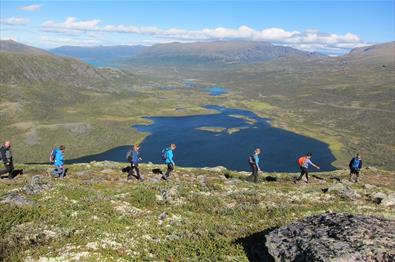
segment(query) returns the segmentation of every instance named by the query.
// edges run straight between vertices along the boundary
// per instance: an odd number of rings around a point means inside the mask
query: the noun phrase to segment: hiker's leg
[[[167,178],[168,178],[173,170],[174,169],[172,164],[168,164],[167,166],[167,170],[164,176]]]
[[[55,178],[59,177],[59,172],[58,167],[55,167],[51,174],[52,177],[57,177]]]
[[[254,169],[254,182],[257,183],[258,181],[258,168],[255,164]]]
[[[135,164],[135,168],[137,177],[139,180],[143,180],[143,178],[140,173],[140,170],[138,164]]]
[[[355,181],[356,183],[359,182],[359,171],[356,171],[355,173],[356,177]]]
[[[127,180],[130,180],[132,177],[134,171],[133,170],[133,165],[132,163],[128,173]]]
[[[0,175],[7,174],[8,173],[9,175],[11,168],[9,165],[5,165],[4,164],[5,168],[0,170]]]
[[[306,182],[309,183],[308,173],[307,169],[305,172],[306,178]]]
[[[61,167],[57,170],[59,170],[59,176],[60,178],[64,178],[65,174],[65,170],[64,167]]]
[[[9,169],[8,173],[8,177],[9,179],[13,179],[14,177],[14,166],[12,162],[8,165],[8,171]]]
[[[349,179],[350,182],[352,182],[352,178],[353,172],[354,171],[350,170]]]
[[[301,172],[299,176],[296,180],[297,181],[301,180],[304,174],[304,170],[301,166],[300,170],[301,168]]]

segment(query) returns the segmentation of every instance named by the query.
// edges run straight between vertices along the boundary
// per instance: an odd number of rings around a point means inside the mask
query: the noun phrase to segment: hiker
[[[6,140],[0,149],[0,160],[2,160],[5,168],[0,170],[0,176],[8,173],[8,178],[11,179],[13,178],[14,165],[13,164],[13,158],[11,150],[11,142]]]
[[[64,167],[64,158],[65,146],[63,145],[54,148],[51,154],[52,156],[50,157],[54,159],[54,165],[55,167],[51,174],[54,177],[62,178],[66,175],[66,171],[67,171]]]
[[[308,169],[309,165],[311,165],[318,169],[320,169],[320,167],[316,165],[311,161],[312,153],[308,153],[304,156],[303,156],[298,159],[298,164],[300,168],[301,172],[300,176],[294,182],[298,181],[302,179],[303,175],[306,175],[306,183],[309,183],[308,173]]]
[[[133,175],[135,177],[139,180],[142,181],[144,180],[140,173],[139,166],[138,162],[142,160],[142,159],[139,152],[140,146],[137,144],[132,146],[134,147],[128,151],[127,156],[128,161],[131,163],[131,168],[130,168],[128,173],[127,180],[131,180]],[[134,175],[134,170],[136,171],[136,175]]]
[[[359,174],[362,167],[362,160],[360,155],[358,154],[356,154],[356,156],[352,158],[349,164],[350,172],[350,176],[349,180],[352,182],[353,175],[355,174],[356,178],[354,182],[357,183],[359,179]]]
[[[175,144],[171,144],[170,147],[166,148],[167,149],[162,150],[162,157],[164,161],[167,166],[167,170],[165,174],[162,177],[162,179],[167,180],[174,169],[175,167],[175,163],[173,159],[174,155],[173,156],[173,152],[176,148],[176,146]]]
[[[247,182],[248,181],[256,183],[258,182],[258,172],[261,171],[259,164],[259,155],[261,152],[260,148],[256,148],[253,154],[249,156],[249,160],[248,161],[252,171],[252,174],[247,178]]]

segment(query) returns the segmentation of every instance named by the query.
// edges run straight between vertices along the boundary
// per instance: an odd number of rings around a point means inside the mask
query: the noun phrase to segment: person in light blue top
[[[176,148],[176,146],[175,144],[171,144],[170,147],[167,148],[162,151],[162,157],[164,161],[167,166],[167,170],[165,174],[162,177],[162,179],[167,180],[174,169],[175,167],[174,156],[173,152]]]
[[[258,172],[261,171],[259,164],[260,159],[259,156],[261,152],[261,150],[260,148],[256,148],[254,152],[250,157],[249,155],[249,164],[251,168],[252,172],[252,173],[247,179],[247,181],[258,183]]]
[[[62,145],[58,148],[56,148],[54,149],[52,154],[54,155],[54,164],[55,168],[54,169],[52,172],[52,176],[54,177],[58,177],[63,178],[65,175],[66,171],[64,167],[64,157],[65,147],[66,146]]]

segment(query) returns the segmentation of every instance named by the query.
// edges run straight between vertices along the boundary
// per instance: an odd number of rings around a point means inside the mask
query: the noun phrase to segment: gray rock
[[[350,187],[345,185],[342,183],[335,182],[335,183],[330,186],[327,190],[324,190],[324,192],[333,193],[340,196],[340,197],[349,199],[354,200],[360,197],[360,195],[354,190]]]
[[[27,194],[32,195],[38,194],[41,193],[41,192],[51,188],[52,186],[49,184],[43,181],[39,175],[36,175],[31,178],[31,179],[24,187],[23,189]]]
[[[368,190],[376,188],[378,186],[367,184],[366,184],[362,187],[364,187],[364,189]]]
[[[12,192],[5,196],[4,196],[0,202],[3,203],[4,203],[17,206],[30,206],[35,204],[35,202],[33,200],[27,199],[21,195],[15,192]]]
[[[371,197],[372,201],[378,204],[381,204],[383,200],[387,198],[387,195],[386,194],[381,192],[378,192],[374,194]]]
[[[392,193],[387,195],[381,192],[378,192],[371,196],[372,201],[376,203],[376,204],[380,204],[384,206],[395,206],[395,193]]]
[[[395,261],[395,221],[381,218],[347,214],[340,214],[332,213],[309,217],[284,227],[275,230],[266,235],[266,244],[268,251],[273,257],[275,261]]]
[[[395,206],[395,193],[390,193],[392,194],[387,195],[387,197],[382,200],[381,204],[384,206]]]

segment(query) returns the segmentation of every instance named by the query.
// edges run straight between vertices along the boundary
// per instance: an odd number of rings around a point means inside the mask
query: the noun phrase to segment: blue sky
[[[290,46],[311,51],[318,51],[337,54],[347,52],[350,48],[370,44],[393,41],[395,37],[394,19],[395,1],[387,1],[260,1],[251,2],[245,1],[220,1],[216,2],[202,1],[198,2],[190,1],[154,2],[122,1],[118,2],[102,1],[40,1],[1,1],[0,16],[0,39],[14,39],[14,40],[39,47],[48,48],[64,45],[84,45],[147,44],[176,41],[185,42],[221,40],[240,40],[267,41],[277,44]]]

